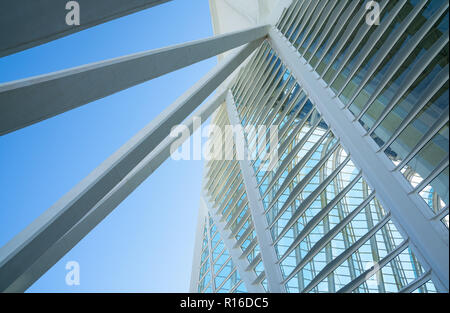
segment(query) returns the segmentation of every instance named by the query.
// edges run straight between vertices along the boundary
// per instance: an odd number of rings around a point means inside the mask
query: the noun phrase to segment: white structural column
[[[120,57],[43,75],[6,83],[0,85],[0,135],[19,129],[120,91],[211,57],[253,41],[267,36],[268,26],[258,26],[249,29],[163,48]]]
[[[1,57],[54,40],[123,16],[143,10],[170,1],[168,0],[129,0],[125,1],[121,0],[77,0],[79,7],[80,25],[69,25],[65,22],[67,14],[71,19],[74,7],[70,6],[67,10],[66,5],[70,1],[40,0],[2,0],[0,4],[0,57]]]
[[[354,162],[362,171],[364,177],[377,192],[377,197],[383,205],[391,212],[392,218],[401,231],[412,243],[411,248],[424,266],[432,269],[432,278],[438,290],[449,292],[449,261],[448,244],[445,240],[445,235],[441,232],[437,221],[429,219],[425,215],[426,205],[417,193],[411,193],[412,188],[399,172],[394,170],[394,165],[378,148],[365,133],[365,131],[341,102],[306,62],[295,49],[277,29],[273,28],[269,32],[269,40],[271,45],[307,93],[310,99],[316,106],[333,132],[339,139],[341,144],[350,154]]]
[[[34,265],[42,271],[43,267],[50,268],[45,262],[39,263],[42,258],[48,258],[55,262],[88,232],[110,211],[114,208],[144,179],[152,172],[168,157],[170,144],[173,139],[168,136],[172,127],[182,122],[243,62],[262,41],[261,39],[252,42],[241,48],[237,53],[218,65],[206,75],[124,145],[57,202],[20,233],[0,249],[0,291],[11,291],[24,290],[43,273],[35,270]],[[210,101],[206,106],[201,108],[200,115],[204,121],[223,100],[223,95],[219,94]],[[62,243],[58,246],[60,240],[67,240],[70,244]]]
[[[207,235],[209,253],[208,258],[212,257],[211,256],[211,249],[210,226],[208,220],[208,210],[204,202],[201,198],[200,200],[196,231],[194,247],[193,260],[192,266],[190,283],[189,292],[194,293],[198,293],[198,285],[200,280],[201,258],[203,240],[204,236],[203,234],[205,223],[208,228]],[[214,287],[214,283],[211,281],[211,287]],[[210,267],[211,272],[212,267]],[[210,289],[214,290],[213,288]],[[212,262],[209,263],[212,264]]]
[[[177,148],[181,146],[183,142],[179,138],[167,137],[150,153],[111,191],[73,227],[38,259],[4,291],[9,292],[23,292],[50,268],[83,238],[111,212],[149,176],[170,156],[170,147]],[[183,125],[189,128],[191,134],[196,130],[199,125],[193,122],[194,117],[198,117],[202,121],[206,121],[210,115],[214,112],[225,99],[226,93],[221,93],[214,96],[198,109]],[[0,256],[3,250],[0,250]]]
[[[170,156],[170,147],[177,148],[183,143],[178,138],[166,137],[161,143],[138,164],[131,172],[75,225],[68,231],[52,246],[46,251],[4,290],[4,292],[23,292],[37,280],[96,226],[111,212],[149,176]],[[212,98],[194,113],[195,115],[189,118],[183,125],[187,126],[192,134],[197,128],[193,128],[199,123],[193,123],[194,116],[201,118],[202,121],[206,121],[210,115],[214,112],[225,99],[225,93],[221,93]],[[0,251],[0,258],[3,258],[4,247]],[[1,283],[0,287],[3,288]]]
[[[261,199],[254,171],[251,164],[251,161],[244,158],[243,160],[239,160],[240,167],[248,200],[254,226],[260,248],[261,257],[264,265],[264,269],[267,281],[269,292],[276,293],[285,292],[285,288],[282,282],[283,280],[280,266],[277,263],[277,257],[264,212],[264,208]],[[241,125],[234,101],[231,91],[228,91],[226,98],[227,111],[231,125]],[[248,147],[245,142],[244,152],[244,156],[249,156]]]
[[[255,293],[261,293],[265,292],[261,284],[252,284],[257,278],[256,273],[252,270],[247,270],[249,263],[246,257],[241,258],[242,252],[238,245],[236,247],[236,240],[234,236],[231,236],[231,230],[226,228],[226,221],[222,221],[220,216],[216,212],[213,208],[211,203],[206,195],[203,193],[201,200],[208,209],[213,220],[216,226],[221,238],[237,269],[241,279],[244,282],[248,292]]]

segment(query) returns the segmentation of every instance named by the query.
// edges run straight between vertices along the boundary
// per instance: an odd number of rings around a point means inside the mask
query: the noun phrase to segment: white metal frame
[[[212,209],[212,205],[206,196],[204,194],[201,196],[201,200],[208,209],[213,220],[217,228],[221,238],[226,248],[232,259],[235,266],[239,273],[240,277],[244,282],[248,292],[257,293],[265,292],[261,284],[254,284],[254,282],[257,278],[256,274],[253,270],[248,270],[250,264],[246,257],[242,258],[242,252],[240,248],[236,244],[236,240],[234,236],[233,237],[230,229],[226,228],[226,224],[217,213],[216,211]]]
[[[269,41],[280,57],[288,67],[306,92],[334,133],[340,140],[341,145],[349,152],[355,164],[362,170],[364,178],[372,185],[377,192],[377,197],[384,206],[390,210],[393,220],[402,232],[413,244],[412,249],[424,266],[432,269],[433,281],[439,291],[448,291],[449,263],[448,244],[445,240],[440,222],[427,218],[424,212],[429,209],[417,193],[411,193],[412,188],[398,171],[393,171],[393,164],[378,148],[365,134],[365,130],[354,118],[323,80],[319,76],[287,40],[279,30],[272,28],[269,32]]]
[[[257,34],[256,39],[245,45],[234,54],[216,66],[165,110],[63,197],[21,232],[0,249],[0,291],[24,291],[78,242],[169,156],[170,146],[175,139],[168,136],[172,127],[183,122],[213,91],[217,89],[250,54],[261,44],[265,35],[263,28],[267,34],[267,26],[254,28],[252,37]],[[201,116],[204,122],[224,99],[224,93],[218,93],[195,114]],[[186,123],[192,130],[193,124],[193,117]],[[177,54],[177,58],[182,58],[184,54]]]
[[[176,45],[154,50],[137,53],[64,70],[11,82],[0,84],[0,136],[30,125],[136,85],[198,62],[245,44],[265,37],[267,33],[267,26],[258,26],[253,28],[227,34],[218,35],[213,37]]]
[[[253,168],[252,168],[250,160],[244,159],[239,161],[239,163],[249,203],[252,218],[259,243],[261,256],[264,266],[264,270],[266,275],[269,291],[273,293],[278,293],[285,292],[285,288],[282,282],[282,275],[281,270],[277,263],[277,258],[272,239],[268,230],[268,226],[266,218],[265,219],[264,208],[259,193],[258,186]],[[229,118],[232,125],[241,125],[231,91],[228,91],[226,98],[226,104]],[[249,155],[247,144],[245,144],[244,151],[244,155]]]
[[[330,127],[322,139],[331,131],[339,138],[333,149],[343,146],[350,154],[334,171],[301,205],[281,233],[285,233],[318,194],[351,159],[361,170],[353,183],[362,177],[376,190],[377,198],[390,211],[378,224],[342,254],[326,265],[303,291],[308,292],[392,218],[407,239],[379,262],[382,267],[407,248],[411,248],[425,268],[425,273],[400,291],[410,292],[431,278],[438,290],[449,292],[448,237],[440,220],[448,210],[448,206],[436,214],[431,214],[418,192],[448,166],[448,157],[420,184],[413,188],[398,171],[427,141],[423,139],[399,166],[394,166],[383,152],[394,137],[380,149],[368,136],[388,113],[425,67],[448,40],[448,32],[428,53],[404,81],[399,93],[368,132],[357,122],[385,85],[381,84],[356,119],[347,108],[360,91],[360,87],[346,107],[329,87],[343,68],[368,29],[361,33],[346,54],[344,60],[328,86],[322,79],[346,43],[353,30],[345,30],[338,42],[334,42],[346,22],[362,20],[365,10],[352,3],[344,11],[342,3],[322,15],[330,17],[321,34],[310,60],[327,36],[331,37],[313,69],[289,41],[295,42],[303,29],[305,33],[301,46],[327,5],[313,0],[304,0],[279,13],[281,3],[275,12],[284,16],[279,22],[279,29],[293,27],[288,39],[276,28],[265,25],[166,48],[144,52],[0,85],[0,136],[146,81],[238,47],[243,46],[212,70],[82,181],[18,235],[0,249],[0,291],[24,291],[74,246],[115,208],[169,156],[171,147],[177,139],[168,136],[172,126],[182,123],[193,132],[198,126],[191,113],[205,121],[225,100],[226,108],[221,118],[233,125],[242,125],[229,85],[236,77],[237,69],[269,35],[269,44],[257,52],[257,56],[239,78],[238,93],[248,104],[242,113],[247,122],[273,122],[276,113],[268,114],[276,99],[265,99],[257,91],[276,75],[270,73],[276,62],[269,66],[264,60],[272,47],[277,53],[277,57],[290,69],[290,75],[279,90],[271,89],[278,97],[287,86],[291,77],[295,78]],[[269,292],[286,292],[285,285],[340,227],[323,237],[289,275],[284,279],[279,264],[314,225],[310,223],[295,239],[279,261],[274,247],[278,240],[272,240],[253,166],[255,162],[245,159],[213,169],[205,169],[204,178],[222,171],[223,166],[229,166],[241,175],[247,199],[238,209],[249,208],[239,226],[250,217],[253,224],[238,241],[229,227],[237,217],[229,221],[213,208],[205,183],[201,198],[197,239],[202,236],[203,222],[209,213],[234,264],[249,292],[263,292],[262,280],[267,279]],[[20,37],[16,46],[0,46],[0,57],[166,1],[135,0],[108,16],[95,15],[93,20],[82,27],[48,34],[48,30],[37,30],[32,34],[36,38],[27,42]],[[388,17],[388,22],[372,34],[375,39],[356,62],[361,63],[407,1],[401,0]],[[197,240],[194,252],[190,290],[196,293],[199,280],[201,240]],[[396,58],[386,74],[391,77],[407,56],[406,52],[418,43],[412,39]],[[448,1],[422,27],[413,39],[421,39],[433,23],[448,6]],[[339,291],[350,292],[375,271],[369,269]],[[333,44],[337,48],[320,77],[315,71]],[[382,45],[382,49],[393,46],[411,21],[405,20],[393,35],[396,39]],[[448,80],[448,66],[435,79],[433,93]],[[364,85],[388,52],[383,50],[372,65],[363,81]],[[225,169],[212,191],[222,187],[233,171]],[[427,138],[433,135],[448,119],[448,113],[434,124]],[[255,229],[256,236],[244,252],[240,247],[242,242]],[[260,252],[250,263],[246,256],[258,243]],[[262,260],[265,271],[257,276],[253,269]],[[296,192],[305,186],[315,170],[296,187]],[[424,0],[409,15],[414,17],[425,4]],[[194,113],[201,103],[215,90],[219,91]],[[245,156],[252,147],[253,135],[245,146]],[[429,92],[419,102],[422,107],[433,94]],[[338,93],[342,91],[355,73],[355,67]],[[213,250],[208,226],[209,258]],[[339,224],[343,226],[359,210],[355,211]],[[412,112],[400,126],[400,131],[412,117]],[[238,184],[226,198],[225,204],[237,190]],[[361,206],[374,198],[374,190]],[[256,20],[236,10],[254,24]],[[212,275],[212,291],[217,289]],[[288,206],[294,192],[283,207]],[[254,80],[247,79],[256,72]],[[225,1],[233,9],[235,4]],[[278,106],[286,101],[286,94]],[[293,39],[297,26],[299,31]]]

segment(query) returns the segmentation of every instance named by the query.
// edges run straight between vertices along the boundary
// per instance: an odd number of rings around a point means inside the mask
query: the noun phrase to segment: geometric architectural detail
[[[170,156],[170,148],[176,139],[169,136],[172,127],[184,122],[189,129],[193,128],[193,116],[186,120],[200,105],[213,92],[232,75],[233,71],[260,45],[268,30],[268,26],[258,26],[253,28],[190,43],[144,53],[145,57],[163,55],[162,60],[158,57],[150,62],[164,61],[163,64],[155,64],[141,74],[149,76],[170,71],[199,61],[221,51],[241,46],[204,76],[195,84],[83,180],[19,234],[0,249],[0,291],[24,291],[54,264],[93,228],[100,222],[166,159]],[[132,70],[136,59],[134,54],[131,59],[127,57],[57,73],[50,74],[27,80],[38,83],[51,76],[50,84],[45,85],[50,89],[59,88],[59,79],[79,82],[79,95],[89,93],[87,90],[92,90],[91,84],[86,84],[78,74],[87,68],[89,73],[100,71],[103,65],[117,67],[119,71],[135,74]],[[206,120],[224,98],[220,92],[197,110],[195,114]],[[7,112],[15,107],[10,105],[16,97],[8,98],[8,92],[11,86],[22,85],[22,81],[0,84],[0,93],[4,92],[8,101],[2,104]],[[116,85],[116,75],[105,75],[102,83],[105,89],[96,91],[105,96],[104,91]],[[20,120],[23,115],[27,116],[29,112],[18,110],[13,115]],[[35,108],[38,115],[47,110],[46,106]],[[121,84],[129,85],[132,78],[128,76],[128,80],[120,78]],[[51,108],[52,115],[63,113],[57,109]],[[174,68],[170,60],[180,60]],[[198,49],[198,55],[192,53]]]
[[[240,31],[199,40],[155,50],[146,51],[52,73],[4,84],[0,87],[0,98],[1,108],[3,113],[0,118],[0,134],[2,135],[65,112],[146,81],[150,80],[232,49],[265,36],[267,30],[263,25],[249,30]],[[94,82],[98,88],[89,88]]]
[[[173,103],[89,175],[0,250],[0,292],[24,291],[83,238],[160,165],[169,157],[171,148],[178,148],[186,138],[169,137],[172,127],[182,124],[192,132],[200,126],[194,121],[197,116],[219,128],[243,129],[242,137],[213,132],[210,141],[221,147],[232,147],[231,156],[206,161],[204,172],[190,288],[192,292],[449,292],[448,188],[449,164],[448,39],[448,0],[349,1],[307,0],[210,0],[214,37],[114,59],[0,85],[0,136],[213,56],[218,56],[219,63]],[[97,6],[80,0],[88,18],[75,28],[52,22],[56,13],[51,8],[43,15],[18,15],[19,0],[0,7],[0,32],[13,28],[16,33],[0,44],[0,56],[11,54],[127,14],[165,2],[144,0],[122,1],[98,1]],[[38,5],[49,5],[45,0]]]
[[[258,149],[256,137],[246,131],[245,150],[258,156],[255,161],[209,161],[206,168],[204,189],[212,203],[208,208],[219,220],[232,221],[224,226],[236,234],[246,235],[258,251],[257,260],[270,292],[448,292],[448,1],[380,1],[379,25],[367,23],[368,1],[306,1],[292,2],[269,32],[269,36],[244,67],[231,85],[225,108],[217,109],[213,123],[248,126],[254,124],[278,127],[278,162],[272,171],[264,171],[261,161],[268,151]],[[242,246],[237,260],[249,255],[248,247]],[[237,218],[249,221],[243,224],[230,224]],[[244,280],[247,286],[255,286],[259,281]],[[258,193],[253,202],[248,199],[254,190]],[[254,270],[251,265],[246,272]]]

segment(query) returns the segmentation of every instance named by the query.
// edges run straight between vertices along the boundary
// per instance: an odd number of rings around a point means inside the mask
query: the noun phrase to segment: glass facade
[[[341,143],[308,94],[270,44],[267,39],[241,69],[230,88],[233,100],[232,110],[236,112],[242,126],[256,125],[273,126],[278,130],[278,160],[272,170],[266,171],[262,162],[268,153],[268,148],[258,146],[257,140],[260,134],[244,133],[249,155],[256,157],[249,163],[256,179],[258,196],[276,258],[275,266],[279,267],[282,289],[287,292],[437,292],[430,270],[413,251],[413,246],[401,228],[401,224],[391,216],[390,208],[383,206],[380,195],[371,186],[371,179],[353,162],[351,153]],[[360,125],[396,171],[403,174],[405,182],[426,206],[432,219],[437,219],[448,238],[448,24],[448,1],[438,0],[379,1],[380,10],[379,25],[369,25],[366,21],[366,1],[305,1],[295,1],[282,13],[276,27],[297,52],[301,60],[310,66]],[[205,177],[205,189],[215,215],[226,222],[249,265],[245,270],[253,270],[266,291],[271,291],[263,272],[268,265],[262,257],[246,193],[252,188],[243,182],[242,161],[208,161]],[[216,111],[213,121],[218,127],[234,123],[225,106],[229,104],[224,104]],[[201,285],[204,291],[212,291]]]
[[[201,248],[200,269],[198,283],[198,292],[202,292],[209,293],[213,292],[222,293],[231,292],[236,293],[243,292],[247,292],[245,285],[240,278],[239,273],[233,263],[233,261],[226,248],[211,217],[205,217],[203,223],[202,244]]]
[[[213,278],[207,288],[201,277],[199,281],[199,292],[245,292],[246,288],[240,279],[239,274],[215,224],[211,215],[214,215],[225,223],[224,229],[230,231],[232,238],[233,245],[238,247],[241,258],[246,258],[248,265],[247,270],[253,271],[257,277],[259,283],[264,288],[265,280],[265,274],[259,251],[259,247],[253,224],[246,192],[239,163],[236,159],[236,151],[234,148],[232,160],[209,160],[206,165],[206,176],[204,197],[210,205],[208,222],[209,229],[205,228],[205,232],[211,240],[211,253],[202,249],[203,253],[209,254],[212,267],[211,273]],[[229,124],[226,110],[223,105],[215,114],[212,123],[222,128]],[[213,134],[211,140],[218,141],[217,134]],[[200,270],[200,276],[206,271],[208,270]],[[200,260],[205,264],[209,261]],[[233,137],[227,140],[232,141]]]
[[[405,1],[380,1],[380,24],[375,27],[365,23],[367,1],[337,1],[334,5],[327,1],[294,1],[277,24],[278,28],[312,67],[361,124],[374,141],[392,161],[414,188],[424,180],[429,183],[416,189],[437,217],[443,210],[448,210],[448,172],[445,167],[448,162],[448,29],[449,23],[448,0],[431,0],[427,1],[409,0]],[[448,226],[448,214],[442,221]],[[315,11],[311,16],[304,12]],[[321,10],[324,6],[331,10]]]
[[[231,0],[221,1],[209,0],[213,37],[120,57],[60,71],[0,84],[0,135],[4,135],[217,55],[219,63],[69,192],[0,249],[0,292],[24,292],[82,239],[168,158],[179,159],[174,153],[195,128],[208,127],[208,133],[200,131],[200,139],[194,135],[194,160],[205,160],[190,291],[204,293],[282,292],[295,293],[426,293],[449,292],[449,0]],[[17,29],[11,42],[0,42],[0,56],[6,56],[67,35],[73,31],[50,24],[25,12],[5,20]],[[91,21],[76,31],[165,2],[154,0],[135,8],[118,6],[109,18],[94,7],[86,8]],[[3,12],[21,12],[13,0]],[[23,25],[33,26],[32,38],[23,32]],[[42,7],[49,17],[56,14],[53,8]],[[103,82],[94,89],[89,82]],[[174,136],[181,129],[181,139]]]

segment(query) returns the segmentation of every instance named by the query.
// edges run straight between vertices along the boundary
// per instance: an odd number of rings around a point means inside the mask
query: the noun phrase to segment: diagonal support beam
[[[285,288],[282,282],[283,279],[281,269],[277,262],[277,257],[266,218],[264,212],[264,207],[262,203],[256,180],[255,173],[251,165],[251,161],[246,159],[239,161],[240,168],[248,198],[250,211],[261,252],[261,257],[264,265],[264,269],[267,280],[269,292],[274,293],[280,293],[285,292]],[[226,105],[229,118],[231,125],[241,125],[239,115],[237,111],[232,93],[229,91],[226,97]],[[249,155],[246,142],[244,148],[245,150],[244,155]]]
[[[144,82],[214,56],[266,36],[268,31],[268,26],[259,26],[249,29],[163,48],[120,57],[21,80],[0,84],[0,136],[38,122]]]
[[[179,139],[171,137],[167,137],[150,153],[112,190],[72,228],[23,273],[19,278],[4,291],[9,292],[23,292],[28,288],[67,253],[111,212],[149,176],[170,156],[170,148],[179,148],[183,142]],[[191,134],[199,127],[198,123],[193,123],[194,116],[201,118],[201,121],[206,121],[211,114],[224,102],[226,94],[223,92],[216,95],[198,109],[183,125],[189,128]]]
[[[46,43],[51,41],[115,19],[170,1],[171,0],[129,0],[125,1],[121,0],[77,0],[80,8],[80,25],[67,25],[66,20],[66,15],[71,11],[66,9],[66,5],[67,1],[43,0],[2,0],[0,4],[0,57],[6,56],[26,49]]]
[[[68,251],[129,194],[168,157],[171,140],[168,136],[172,127],[180,123],[187,117],[247,58],[262,41],[261,39],[246,45],[233,56],[217,66],[186,92],[164,111],[76,186],[20,233],[0,249],[0,291],[23,291],[45,272],[54,263]],[[225,97],[221,94],[207,104],[200,112],[203,122],[222,101]]]
[[[272,47],[283,61],[309,96],[342,145],[349,153],[353,162],[360,168],[365,178],[377,193],[377,199],[390,211],[393,220],[404,235],[410,239],[412,250],[424,266],[431,268],[433,280],[438,290],[448,292],[449,284],[449,262],[448,245],[436,225],[442,227],[439,223],[425,217],[424,212],[429,209],[426,204],[417,193],[411,193],[412,188],[399,171],[395,171],[393,164],[365,134],[365,130],[358,122],[353,120],[352,115],[333,92],[304,59],[286,40],[280,32],[272,28],[269,32],[269,41]]]

